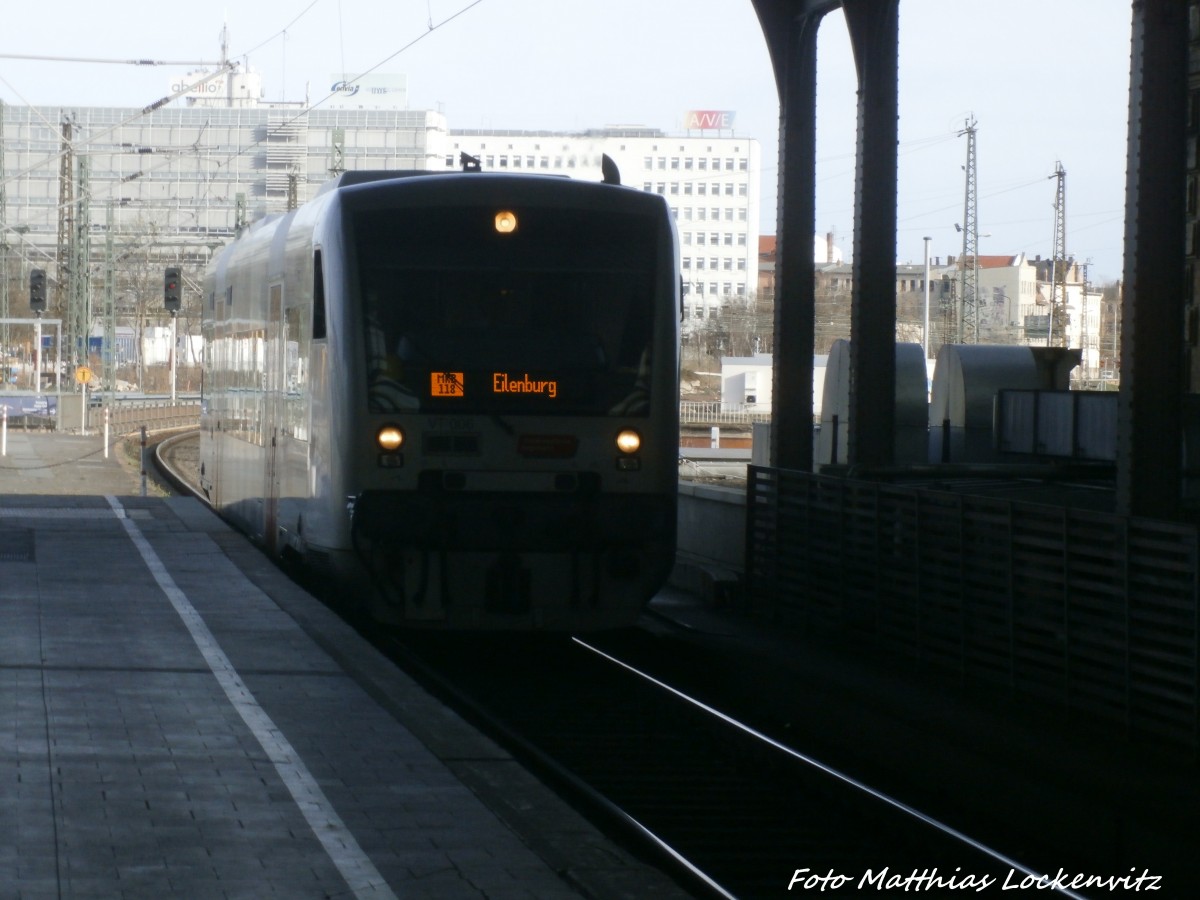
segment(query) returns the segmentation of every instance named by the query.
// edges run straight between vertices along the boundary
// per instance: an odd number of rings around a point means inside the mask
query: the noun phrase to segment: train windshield
[[[355,215],[354,228],[364,309],[370,410],[377,412],[405,411],[595,415],[648,414],[658,231],[656,218],[640,214],[539,206],[510,208],[449,206],[406,210],[365,210]]]

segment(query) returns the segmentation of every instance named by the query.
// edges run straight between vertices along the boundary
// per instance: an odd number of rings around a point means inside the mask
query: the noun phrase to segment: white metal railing
[[[724,404],[718,401],[680,401],[680,424],[718,425],[723,424],[748,424],[771,421],[771,410],[752,406]]]

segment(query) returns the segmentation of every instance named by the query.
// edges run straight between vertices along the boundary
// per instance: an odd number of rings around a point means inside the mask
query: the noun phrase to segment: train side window
[[[314,252],[314,270],[312,318],[312,340],[318,340],[326,338],[326,311],[322,259],[320,250]]]

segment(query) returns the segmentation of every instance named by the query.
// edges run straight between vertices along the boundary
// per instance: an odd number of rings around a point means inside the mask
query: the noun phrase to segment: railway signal
[[[29,303],[31,311],[39,313],[46,311],[46,274],[44,269],[34,268],[30,273]]]
[[[181,281],[181,271],[179,267],[166,267],[164,281],[164,306],[167,311],[176,312],[180,310],[182,290]]]

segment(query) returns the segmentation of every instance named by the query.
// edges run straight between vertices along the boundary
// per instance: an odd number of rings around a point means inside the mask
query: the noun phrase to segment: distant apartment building
[[[616,163],[623,183],[665,197],[676,220],[679,240],[685,330],[734,303],[743,303],[755,291],[758,276],[760,196],[760,144],[754,139],[704,132],[679,136],[640,126],[610,126],[572,134],[552,132],[450,130],[439,166],[447,170],[459,167],[462,152],[479,159],[483,170],[555,174],[599,180],[601,156],[606,155]]]
[[[1085,282],[1082,266],[1070,260],[1060,267],[1056,282],[1051,260],[1019,254],[979,256],[977,269],[972,268],[978,302],[961,303],[964,268],[961,258],[932,259],[929,272],[929,351],[932,359],[942,345],[977,341],[981,343],[1067,346],[1083,350],[1079,376],[1088,379],[1099,377],[1102,359],[1103,336],[1111,331],[1110,323],[1103,321],[1104,297]],[[835,339],[850,337],[850,298],[853,285],[853,266],[848,264],[817,265],[816,274],[817,352],[824,352]],[[925,266],[902,264],[896,267],[897,341],[923,343],[925,322]],[[1051,317],[1052,303],[1060,312]]]

